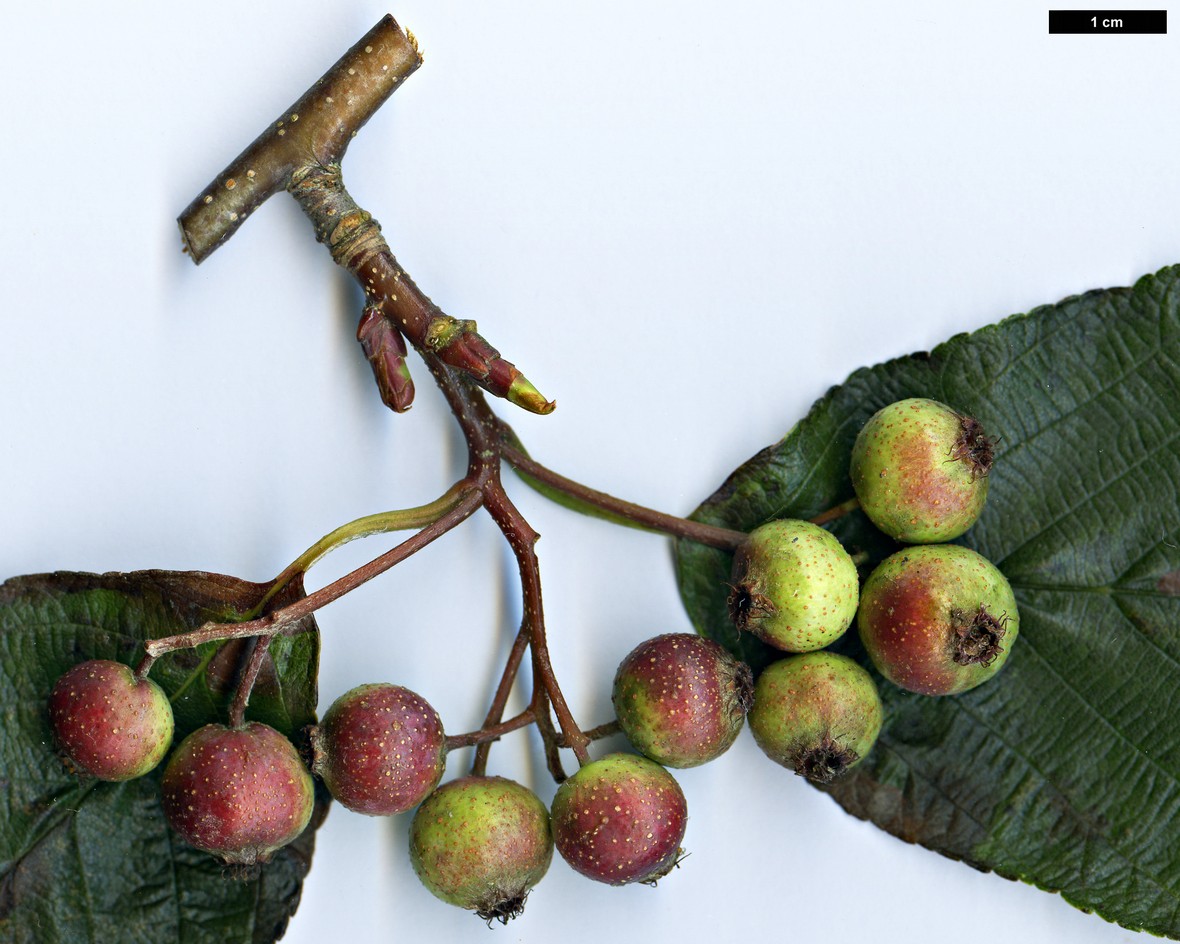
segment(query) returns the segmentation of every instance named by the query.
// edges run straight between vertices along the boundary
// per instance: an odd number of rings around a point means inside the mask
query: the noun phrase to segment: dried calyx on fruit
[[[869,673],[852,659],[830,652],[814,652],[777,661],[763,671],[756,684],[754,704],[749,713],[749,727],[758,745],[773,760],[814,782],[828,783],[862,760],[875,743],[883,722],[883,709],[877,689]]]
[[[933,399],[913,398],[898,401],[881,409],[868,420],[856,438],[851,455],[850,475],[861,506],[875,526],[900,542],[921,544],[948,541],[964,533],[978,518],[984,506],[994,455],[994,440],[985,435],[981,423]]]
[[[837,539],[822,527],[803,520],[776,520],[755,528],[735,553],[728,606],[735,625],[740,631],[749,631],[768,644],[789,652],[807,652],[824,648],[845,633],[855,617],[858,600],[858,576],[855,564]]]
[[[560,785],[552,803],[552,827],[557,850],[572,868],[589,878],[612,885],[622,885],[636,882],[653,884],[674,868],[684,852],[681,847],[687,824],[687,804],[678,783],[663,767],[641,756],[618,753],[587,764]]]
[[[91,660],[74,666],[58,679],[50,695],[48,705],[50,721],[58,747],[75,767],[101,780],[124,781],[144,775],[157,766],[171,745],[174,727],[173,713],[168,698],[156,683],[146,678],[138,679],[128,666],[111,660]]]
[[[314,784],[291,742],[273,727],[251,721],[238,728],[211,723],[193,732],[179,745],[165,769],[161,785],[164,812],[172,828],[191,845],[218,856],[228,864],[248,866],[267,861],[275,851],[297,838],[310,820],[314,803]]]
[[[658,763],[678,768],[691,767],[713,760],[729,749],[739,733],[753,696],[753,677],[749,667],[732,656],[718,644],[691,633],[665,634],[641,643],[621,663],[614,679],[612,700],[621,729],[638,751]]]
[[[997,568],[978,553],[954,544],[907,548],[882,561],[865,583],[857,623],[863,644],[875,666],[888,680],[907,690],[928,695],[946,695],[967,691],[990,678],[1003,667],[1020,628],[1016,602],[1009,584]]]
[[[410,828],[409,844],[412,866],[425,887],[439,899],[474,912],[490,924],[494,919],[504,923],[522,913],[528,893],[545,874],[552,859],[553,846],[548,810],[534,794],[519,783],[499,777],[471,776],[448,782],[433,792],[417,810]]]
[[[445,736],[441,720],[432,706],[416,693],[396,685],[379,683],[358,686],[338,698],[310,733],[314,773],[322,778],[333,798],[350,810],[369,815],[393,815],[415,807],[437,786],[445,769]]]

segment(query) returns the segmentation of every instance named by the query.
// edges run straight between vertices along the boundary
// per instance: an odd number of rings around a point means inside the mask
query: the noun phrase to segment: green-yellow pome
[[[845,633],[855,617],[858,601],[858,575],[854,561],[832,533],[805,520],[785,519],[772,521],[753,530],[735,553],[728,602],[730,615],[739,631],[748,631],[770,645],[789,652],[807,652],[825,648]]]
[[[552,859],[553,843],[548,810],[536,795],[517,782],[500,777],[470,776],[445,783],[426,798],[413,817],[409,839],[412,866],[425,887],[440,900],[473,911],[484,920],[504,923],[522,913],[527,895],[546,873]]]
[[[976,522],[984,506],[995,446],[978,421],[936,400],[910,397],[893,403],[879,410],[867,421],[855,440],[850,461],[851,480],[863,511],[879,529],[902,543],[920,544],[946,542],[966,532]]]

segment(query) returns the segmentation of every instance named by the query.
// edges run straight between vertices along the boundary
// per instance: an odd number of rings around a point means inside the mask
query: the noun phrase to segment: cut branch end
[[[339,163],[354,135],[393,92],[423,62],[415,41],[411,40],[391,16],[387,15],[318,80],[308,91],[277,118],[194,199],[178,219],[185,251],[198,265],[236,232],[245,219],[273,194],[287,188],[293,171],[310,159],[323,164]]]

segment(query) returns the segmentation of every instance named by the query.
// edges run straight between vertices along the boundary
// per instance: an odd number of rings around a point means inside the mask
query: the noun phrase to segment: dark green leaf
[[[983,517],[961,541],[997,563],[1013,585],[1021,610],[1021,634],[1006,668],[994,681],[962,696],[938,699],[912,695],[882,683],[888,721],[877,749],[831,792],[845,808],[909,841],[1063,894],[1073,904],[1130,927],[1180,938],[1180,499],[1180,267],[1171,267],[1126,289],[1092,292],[951,340],[930,351],[857,372],[827,394],[786,437],[742,466],[695,514],[700,520],[746,530],[775,517],[810,517],[852,496],[847,470],[851,446],[860,426],[878,408],[901,397],[930,396],[975,416],[1001,439]],[[677,551],[682,597],[700,632],[719,640],[760,667],[780,655],[734,633],[724,612],[730,555],[682,542]],[[831,526],[850,550],[866,552],[869,568],[895,547],[855,511]],[[853,632],[840,643],[844,651],[864,658]]]
[[[55,680],[70,666],[90,658],[112,658],[134,666],[143,653],[143,640],[184,632],[210,620],[230,621],[258,602],[266,587],[219,575],[154,571],[103,575],[64,573],[15,578],[0,586],[0,702],[4,733],[0,746],[0,939],[15,944],[110,942],[137,944],[272,942],[280,936],[298,902],[324,803],[306,833],[253,875],[228,878],[219,862],[172,836],[160,809],[158,770],[146,777],[118,785],[69,774],[54,752],[45,703]],[[319,633],[310,618],[274,640],[252,696],[248,716],[268,723],[290,735],[314,720]],[[245,642],[175,652],[158,660],[151,674],[170,696],[177,721],[177,740],[206,722],[224,722]],[[278,606],[302,594],[302,587],[292,585],[275,601]]]

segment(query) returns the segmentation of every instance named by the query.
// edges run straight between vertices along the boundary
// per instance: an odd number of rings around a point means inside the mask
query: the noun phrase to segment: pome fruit
[[[105,781],[124,781],[144,775],[156,767],[172,743],[174,720],[170,702],[159,685],[147,678],[138,679],[130,667],[111,660],[89,660],[72,667],[57,680],[50,694],[48,705],[50,721],[58,747],[78,769]]]
[[[847,630],[856,615],[858,599],[858,576],[855,564],[837,539],[823,528],[804,520],[784,519],[769,522],[753,530],[735,553],[728,602],[730,615],[739,631],[749,631],[770,645],[789,652],[815,651],[831,644]]]
[[[445,735],[439,715],[425,699],[408,689],[393,684],[381,683],[359,686],[340,696],[310,733],[314,773],[322,778],[333,797],[348,809],[368,815],[390,815],[403,812],[419,804],[437,786],[445,769]]]
[[[165,769],[161,785],[164,812],[170,825],[185,841],[234,865],[251,865],[268,860],[274,852],[299,836],[310,819],[314,803],[314,785],[294,746],[283,734],[265,724],[251,721],[238,728],[211,723],[193,732],[179,744]]]
[[[470,776],[448,782],[434,791],[417,810],[410,828],[409,846],[413,869],[428,890],[443,901],[472,911],[490,923],[494,919],[505,923],[522,912],[529,892],[547,872],[554,851],[548,810],[532,792],[520,784],[502,777]]]
[[[749,727],[759,747],[775,762],[815,782],[829,783],[863,759],[877,740],[883,721],[883,710],[877,687],[869,673],[851,658],[825,651],[798,655],[773,663],[762,672],[756,684],[754,702],[749,714]]]
[[[664,634],[639,644],[620,664],[613,683],[612,701],[621,728],[636,749],[657,763],[679,768],[696,766],[718,757],[730,747],[740,731],[753,695],[753,678],[750,668],[716,643],[691,633]]]
[[[622,885],[634,882],[654,883],[678,864],[687,823],[687,804],[678,783],[663,767],[639,755],[616,753],[587,764],[559,786],[551,807],[554,839],[557,850],[570,866],[586,877],[612,885]]]
[[[994,565],[973,550],[952,544],[905,548],[886,559],[871,574],[864,585],[858,617],[858,629],[866,651],[883,676],[903,689],[927,695],[945,695],[968,691],[995,675],[1004,666],[1020,628],[1015,598],[1006,579]]]
[[[853,446],[850,465],[851,480],[863,511],[879,529],[902,543],[934,543],[948,541],[966,532],[979,517],[985,502],[994,455],[994,443],[977,420],[933,399],[913,398],[896,401],[875,413],[860,431]]]

